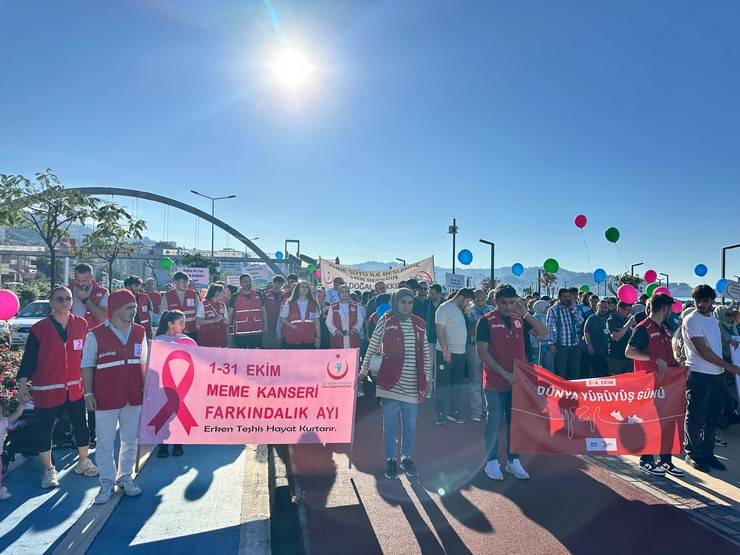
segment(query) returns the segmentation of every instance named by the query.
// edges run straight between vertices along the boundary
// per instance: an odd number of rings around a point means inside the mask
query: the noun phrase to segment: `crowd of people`
[[[487,455],[484,471],[490,479],[503,480],[503,470],[519,479],[530,478],[518,455],[508,449],[515,360],[535,363],[566,379],[592,378],[634,371],[663,372],[688,367],[685,443],[686,461],[697,470],[724,469],[713,449],[724,442],[714,434],[724,412],[737,412],[736,388],[728,387],[728,377],[740,373],[730,357],[740,335],[740,312],[722,305],[714,309],[715,291],[705,284],[695,288],[681,315],[673,313],[674,299],[661,293],[633,305],[573,289],[560,289],[555,299],[532,292],[521,297],[511,285],[502,284],[490,290],[463,288],[445,295],[442,285],[412,279],[399,283],[391,295],[386,284],[379,280],[372,291],[353,291],[338,277],[328,290],[299,280],[297,274],[275,276],[269,285],[257,290],[250,275],[240,275],[238,288],[219,281],[198,292],[187,274],[175,271],[166,291],[159,292],[154,280],[130,275],[120,290],[111,292],[94,282],[90,265],[78,264],[71,283],[51,289],[51,315],[32,326],[19,371],[19,401],[32,400],[37,418],[35,432],[43,469],[41,488],[59,487],[51,450],[54,425],[64,413],[70,422],[79,456],[73,471],[84,477],[98,476],[100,488],[94,503],[107,503],[117,487],[129,496],[142,493],[132,477],[138,446],[138,425],[143,395],[143,371],[147,363],[148,341],[181,342],[208,347],[309,349],[326,348],[360,348],[361,358],[357,396],[374,395],[382,405],[386,476],[392,480],[401,472],[413,478],[419,473],[412,459],[419,405],[427,398],[434,404],[436,426],[486,422],[482,429]],[[660,454],[657,463],[652,455],[642,456],[639,468],[654,475],[682,474],[667,454]],[[506,435],[505,466],[499,463],[499,435]],[[23,416],[18,410],[1,422],[6,429]],[[115,431],[120,430],[120,453],[114,461]],[[167,444],[156,448],[159,458],[171,455]],[[183,456],[183,445],[173,445],[172,456]],[[87,455],[94,446],[96,466]]]

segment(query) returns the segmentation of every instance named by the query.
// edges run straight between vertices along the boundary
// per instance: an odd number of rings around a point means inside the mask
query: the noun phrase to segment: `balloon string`
[[[626,270],[629,271],[629,267],[626,262],[626,261],[621,252],[618,245],[615,242],[615,246],[618,253],[624,265]]]
[[[581,229],[582,237],[587,258],[592,274],[594,270],[589,250],[583,229]]]

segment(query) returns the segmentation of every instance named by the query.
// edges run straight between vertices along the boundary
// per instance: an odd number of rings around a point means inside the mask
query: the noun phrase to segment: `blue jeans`
[[[418,404],[406,402],[390,399],[382,398],[384,443],[386,459],[396,459],[396,440],[398,432],[399,417],[402,422],[401,449],[402,458],[410,458],[413,448],[416,432],[416,423],[418,411]]]
[[[506,451],[509,461],[519,456],[509,452],[512,397],[512,391],[499,391],[485,390],[487,405],[487,420],[485,428],[485,443],[487,455],[487,461],[498,460],[498,445],[501,419],[505,417],[506,425]]]

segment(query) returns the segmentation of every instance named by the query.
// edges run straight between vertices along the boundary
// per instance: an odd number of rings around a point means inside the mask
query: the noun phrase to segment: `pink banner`
[[[352,443],[358,361],[358,349],[326,350],[249,350],[199,347],[152,341],[147,372],[139,436],[141,444],[247,444]]]

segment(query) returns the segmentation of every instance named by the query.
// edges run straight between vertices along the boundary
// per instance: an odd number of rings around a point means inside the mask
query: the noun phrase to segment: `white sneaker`
[[[0,490],[0,500],[4,500],[9,499],[13,495],[8,492],[7,488],[3,486]]]
[[[99,473],[97,468],[92,462],[89,458],[85,458],[78,461],[73,470],[77,474],[82,474],[88,477],[97,476]]]
[[[530,478],[529,474],[526,472],[518,458],[516,458],[508,462],[506,467],[506,471],[512,474],[517,478],[522,480],[526,480]]]
[[[636,415],[633,415],[628,417],[627,422],[631,424],[642,423],[643,423],[643,419]]]
[[[491,460],[484,466],[484,471],[489,478],[495,480],[503,480],[503,475],[501,471],[500,464],[498,460]]]
[[[622,422],[624,421],[624,417],[622,416],[620,411],[616,410],[610,413],[610,415],[616,420],[620,422]]]
[[[94,504],[106,504],[110,500],[114,493],[114,489],[112,481],[108,480],[102,480],[99,492],[94,499]]]
[[[54,488],[59,487],[59,484],[57,476],[57,472],[55,468],[51,467],[44,470],[41,485],[42,488]]]
[[[137,485],[136,485],[131,476],[124,476],[117,481],[118,487],[128,496],[136,496],[142,494],[142,489]]]

